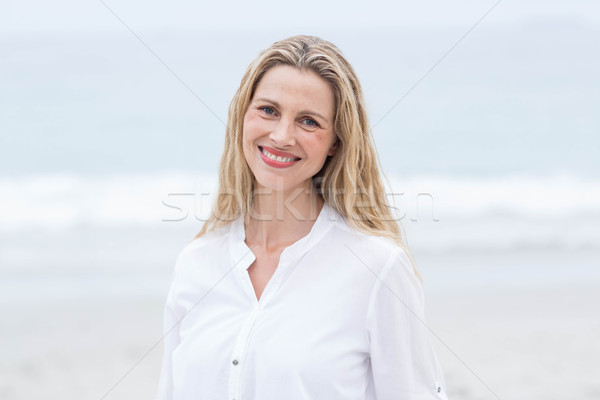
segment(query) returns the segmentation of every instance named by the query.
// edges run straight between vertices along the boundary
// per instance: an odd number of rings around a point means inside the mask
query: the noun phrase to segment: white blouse
[[[242,217],[187,244],[177,258],[164,313],[164,353],[158,392],[158,400],[397,400],[447,399],[442,372],[430,340],[430,334],[424,323],[424,303],[422,287],[404,251],[390,239],[360,233],[350,227],[347,220],[325,203],[309,234],[283,250],[277,268],[258,301],[247,270],[256,258],[245,243],[245,232]]]

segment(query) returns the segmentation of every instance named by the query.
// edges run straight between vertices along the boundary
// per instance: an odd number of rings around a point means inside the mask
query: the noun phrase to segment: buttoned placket
[[[285,277],[297,262],[291,262],[299,257],[303,251],[307,251],[309,246],[306,238],[283,250],[280,256],[280,261],[272,276],[265,287],[258,300],[248,272],[248,268],[257,259],[245,243],[245,234],[242,218],[232,223],[230,243],[232,260],[241,258],[235,267],[235,276],[247,296],[251,309],[236,339],[232,353],[231,358],[228,392],[228,400],[242,400],[242,390],[243,374],[246,367],[246,358],[249,342],[253,334],[256,322],[263,310],[272,300]],[[328,212],[327,207],[320,223],[327,224]],[[322,229],[315,239],[317,240],[325,234],[328,229]]]
[[[236,339],[231,356],[228,397],[229,400],[242,400],[242,389],[243,373],[246,367],[246,356],[250,339],[254,331],[255,324],[260,315],[264,307],[273,297],[280,285],[289,263],[285,262],[280,262],[273,275],[266,285],[260,298],[256,299],[256,294],[248,273],[248,268],[256,258],[251,252],[246,259],[236,269],[236,277],[244,290],[253,304],[252,310],[246,319]]]
[[[245,356],[249,338],[251,337],[252,330],[261,310],[261,306],[256,302],[252,311],[247,318],[240,331],[237,337],[231,357],[231,363],[230,368],[228,398],[231,400],[241,400],[241,387],[243,367],[245,366]]]
[[[289,263],[281,262],[277,267],[259,299],[257,299],[247,267],[242,267],[237,269],[236,274],[238,280],[254,304],[236,339],[231,356],[231,364],[229,368],[229,400],[242,400],[242,389],[243,373],[246,367],[246,356],[248,348],[248,344],[253,333],[256,321],[259,318],[264,307],[273,297],[280,285]],[[256,259],[252,256],[248,266]]]

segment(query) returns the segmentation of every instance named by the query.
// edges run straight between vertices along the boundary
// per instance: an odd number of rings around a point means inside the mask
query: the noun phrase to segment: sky
[[[596,24],[600,22],[600,5],[599,1],[581,0],[568,1],[545,0],[516,1],[498,0],[475,1],[471,0],[445,1],[353,1],[319,1],[311,0],[299,2],[211,1],[202,2],[183,0],[168,2],[152,0],[148,1],[132,0],[95,0],[91,1],[57,0],[51,2],[39,0],[3,0],[0,4],[0,34],[58,31],[111,31],[124,29],[114,14],[125,21],[133,28],[141,30],[196,30],[271,29],[295,26],[307,28],[314,27],[355,27],[361,29],[410,26],[459,26],[473,24],[494,6],[493,10],[486,18],[486,25],[502,24],[531,20],[558,20],[567,22]]]
[[[220,149],[228,105],[247,64],[264,48],[277,39],[301,33],[318,35],[338,45],[355,68],[363,86],[376,140],[392,171],[451,171],[455,173],[502,173],[521,170],[551,173],[561,169],[600,174],[600,165],[595,156],[599,145],[597,108],[600,83],[596,72],[600,63],[597,39],[600,25],[600,3],[589,1],[502,1],[346,2],[219,2],[103,0],[84,1],[58,0],[52,2],[1,0],[0,9],[0,173],[67,170],[90,171],[148,170],[167,166],[215,170],[219,152],[203,149]]]

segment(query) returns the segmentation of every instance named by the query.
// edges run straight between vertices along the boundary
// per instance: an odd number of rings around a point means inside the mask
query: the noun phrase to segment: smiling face
[[[281,65],[269,69],[262,78],[257,87],[244,116],[243,133],[243,149],[246,160],[255,177],[258,188],[287,191],[298,188],[312,189],[311,180],[322,168],[328,155],[333,156],[338,146],[333,127],[335,108],[335,102],[333,90],[325,80],[312,71],[303,71],[289,65]]]

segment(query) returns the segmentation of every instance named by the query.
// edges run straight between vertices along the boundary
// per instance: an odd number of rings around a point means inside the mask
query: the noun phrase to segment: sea
[[[304,32],[282,29],[275,31],[166,30],[94,32],[14,33],[0,38],[0,275],[0,301],[38,301],[49,298],[92,296],[164,295],[176,255],[198,231],[210,211],[229,103],[249,62],[275,40]],[[323,29],[312,32],[336,44],[351,63],[360,79],[390,203],[397,207],[407,242],[417,260],[437,260],[424,273],[432,279],[431,290],[460,290],[532,283],[600,280],[600,113],[600,55],[597,49],[598,26],[575,20],[555,21],[529,20],[481,27],[465,35],[465,27],[407,27],[372,29]],[[475,253],[484,261],[465,267],[464,258]],[[528,262],[513,262],[518,254],[529,254]],[[569,267],[549,260],[578,260]],[[511,255],[504,264],[493,261]]]

